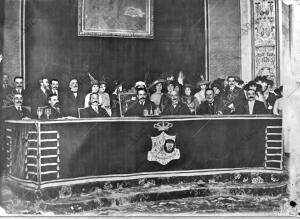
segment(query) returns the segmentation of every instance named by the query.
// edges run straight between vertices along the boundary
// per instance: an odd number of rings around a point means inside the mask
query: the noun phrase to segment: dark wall
[[[77,37],[77,24],[78,10],[77,1],[71,0],[31,0],[26,2],[26,22],[32,22],[30,30],[26,34],[26,65],[27,83],[33,85],[43,75],[57,78],[64,81],[68,80],[73,76],[79,77],[83,81],[89,82],[85,72],[89,71],[95,75],[98,80],[104,76],[110,79],[118,78],[132,83],[137,80],[144,80],[145,74],[149,71],[152,81],[163,72],[177,73],[182,69],[192,81],[198,75],[205,73],[205,37],[204,0],[160,0],[154,2],[154,39],[135,39],[88,37]]]

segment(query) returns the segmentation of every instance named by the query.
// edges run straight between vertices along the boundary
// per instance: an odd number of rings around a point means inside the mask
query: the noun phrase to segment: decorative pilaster
[[[259,76],[267,76],[274,81],[275,87],[279,82],[279,77],[277,56],[278,44],[277,34],[278,30],[277,19],[277,5],[276,0],[252,0],[253,31],[253,35],[254,73],[254,77]]]

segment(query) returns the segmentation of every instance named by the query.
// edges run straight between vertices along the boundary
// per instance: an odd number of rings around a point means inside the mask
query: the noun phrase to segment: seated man
[[[13,96],[13,106],[10,106],[3,109],[2,118],[4,120],[15,120],[28,119],[30,118],[30,114],[29,110],[22,106],[23,102],[23,99],[22,94],[16,93]]]
[[[235,114],[237,114],[252,115],[257,114],[268,114],[268,112],[263,102],[259,101],[255,99],[256,95],[255,91],[251,89],[248,89],[246,95],[247,93],[247,101],[242,101],[237,107],[235,111]]]
[[[170,94],[171,96],[171,100],[172,102],[167,105],[166,106],[163,111],[162,114],[163,115],[191,115],[190,109],[189,109],[187,105],[179,101],[179,95],[176,91],[172,91]]]
[[[153,112],[156,108],[156,107],[154,103],[147,98],[147,91],[144,89],[146,88],[138,88],[137,91],[137,99],[129,105],[128,109],[125,114],[125,116],[134,116],[141,117],[145,115],[143,111],[147,111],[147,114],[151,114],[149,113],[152,109]]]
[[[222,110],[219,103],[214,99],[214,91],[212,88],[208,88],[207,90],[206,88],[205,95],[206,101],[200,104],[199,108],[197,110],[197,114],[200,115],[210,115],[221,114],[221,110]]]
[[[49,119],[53,119],[62,118],[63,116],[62,117],[62,112],[61,112],[59,103],[58,96],[57,94],[50,94],[48,97],[48,106],[44,109],[47,110],[45,109],[50,109],[51,111],[51,115],[50,113]],[[44,116],[45,118],[45,115]]]
[[[99,104],[99,94],[97,93],[92,93],[90,96],[90,106],[82,110],[81,109],[80,118],[90,118],[105,117],[109,117],[109,116],[106,110],[102,108]]]

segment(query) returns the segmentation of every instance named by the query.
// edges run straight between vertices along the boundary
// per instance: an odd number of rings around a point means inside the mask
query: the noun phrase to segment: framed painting
[[[78,35],[81,36],[113,37],[138,38],[144,38],[153,39],[153,0],[78,0]]]

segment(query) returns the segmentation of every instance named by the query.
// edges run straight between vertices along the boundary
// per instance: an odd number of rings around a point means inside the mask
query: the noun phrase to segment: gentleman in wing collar
[[[16,93],[13,97],[13,103],[14,105],[7,107],[3,109],[2,120],[19,120],[23,119],[30,118],[30,111],[22,105],[23,103],[23,98],[21,94]]]
[[[170,94],[171,96],[171,100],[172,102],[170,104],[166,105],[165,109],[163,110],[162,115],[191,115],[190,109],[189,109],[187,105],[179,101],[179,95],[176,91],[172,91]]]
[[[90,106],[86,108],[81,111],[80,116],[82,118],[90,118],[105,117],[109,117],[109,116],[106,110],[99,105],[99,94],[97,93],[92,93],[90,96]]]
[[[85,97],[79,90],[79,87],[77,79],[71,79],[69,85],[70,90],[66,91],[63,97],[62,102],[62,106],[63,114],[66,116],[78,117],[78,108],[82,108],[84,107],[84,103]]]

